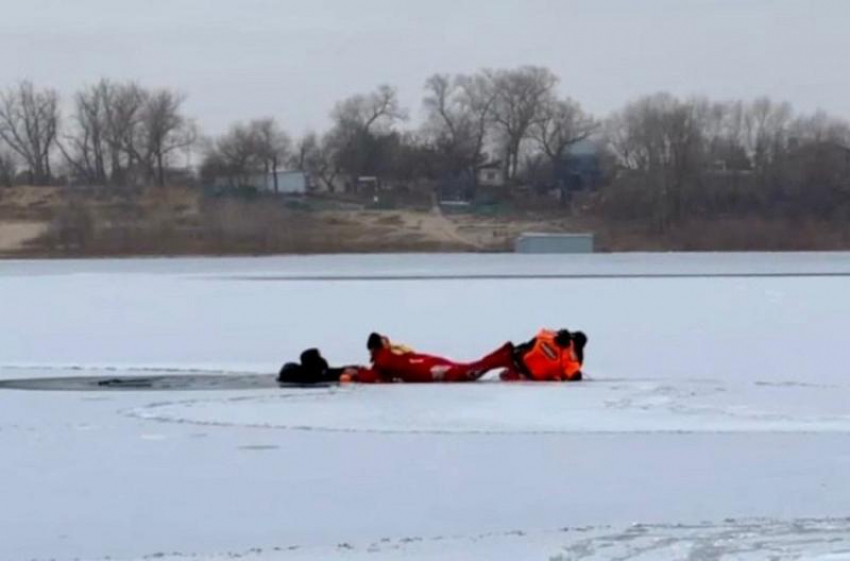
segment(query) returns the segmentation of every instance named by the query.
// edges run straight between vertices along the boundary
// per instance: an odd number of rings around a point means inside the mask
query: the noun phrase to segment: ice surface
[[[850,388],[847,341],[850,309],[850,254],[675,255],[573,256],[367,256],[240,259],[172,259],[0,262],[0,378],[146,373],[270,373],[308,346],[319,345],[334,362],[363,362],[365,335],[378,329],[421,350],[472,359],[509,340],[526,340],[541,326],[581,328],[590,335],[586,384],[557,386],[489,383],[450,387],[349,387],[331,390],[250,390],[209,393],[187,392],[77,393],[0,391],[0,560],[139,559],[153,554],[165,559],[396,559],[677,559],[846,559],[850,510]],[[633,275],[746,275],[760,276],[637,278]],[[355,279],[376,275],[394,277],[377,283]]]
[[[554,561],[602,561],[624,559],[642,561],[689,559],[700,560],[733,559],[737,561],[789,560],[820,561],[847,561],[850,557],[850,520],[800,520],[790,523],[766,519],[726,520],[719,524],[669,525],[635,525],[619,528],[564,528],[557,531],[528,533],[523,531],[484,534],[465,537],[405,538],[394,540],[387,539],[361,544],[344,543],[324,548],[276,547],[208,556],[208,561],[225,561],[236,557],[250,561],[262,561],[278,559],[303,560],[334,558],[359,561],[391,560],[498,559],[521,559],[536,558]],[[163,561],[186,561],[187,557],[179,555],[163,555]]]
[[[593,380],[580,385],[483,383],[448,387],[436,386],[351,386],[327,389],[288,389],[253,398],[205,398],[160,402],[130,411],[131,415],[145,419],[193,424],[350,432],[494,434],[511,433],[650,433],[725,432],[748,433],[773,432],[850,433],[850,387],[748,384],[713,381],[612,381]]]

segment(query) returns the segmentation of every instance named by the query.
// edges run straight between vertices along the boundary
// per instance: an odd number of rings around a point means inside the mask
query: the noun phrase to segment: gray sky
[[[850,0],[179,0],[0,0],[0,86],[6,87],[24,77],[67,94],[104,76],[116,79],[133,79],[150,86],[170,86],[188,95],[187,108],[209,134],[222,131],[231,121],[273,115],[296,135],[309,128],[324,128],[334,101],[385,82],[396,85],[414,117],[419,117],[423,81],[434,72],[470,72],[483,67],[510,67],[525,64],[547,65],[562,78],[561,90],[600,115],[639,95],[664,90],[683,95],[699,93],[718,98],[749,98],[764,94],[790,101],[804,111],[820,108],[850,119]]]

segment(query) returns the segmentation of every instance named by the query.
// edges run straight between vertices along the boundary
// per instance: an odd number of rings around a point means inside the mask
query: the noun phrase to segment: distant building
[[[214,187],[221,189],[248,189],[263,193],[276,193],[282,195],[302,195],[307,193],[310,188],[310,177],[303,171],[279,171],[266,173],[254,173],[239,177],[219,177],[214,180]]]
[[[504,170],[501,161],[492,161],[453,175],[449,173],[437,181],[439,185],[438,192],[441,201],[468,202],[478,198],[482,191],[493,190],[506,186],[507,182]]]
[[[575,234],[541,233],[524,233],[515,239],[515,253],[545,254],[559,254],[594,253],[594,237],[593,233]]]
[[[500,161],[494,161],[476,167],[476,177],[478,185],[484,187],[503,187],[506,183],[506,178],[503,166]]]
[[[377,176],[359,176],[354,183],[354,192],[360,194],[365,194],[371,196],[376,196],[382,189],[382,184]]]
[[[567,150],[566,158],[562,165],[558,166],[555,171],[556,183],[559,188],[573,191],[596,190],[601,183],[602,176],[599,149],[596,143],[590,140],[582,140],[570,146]]]

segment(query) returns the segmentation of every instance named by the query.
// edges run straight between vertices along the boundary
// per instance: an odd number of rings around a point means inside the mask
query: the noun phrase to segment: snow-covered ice
[[[131,374],[270,373],[308,346],[318,345],[335,362],[363,362],[365,335],[377,329],[422,350],[471,359],[509,340],[524,340],[542,326],[580,327],[590,335],[586,384],[553,386],[486,382],[463,386],[357,386],[312,390],[264,389],[211,392],[35,392],[0,390],[0,560],[275,559],[814,559],[850,559],[850,384],[847,340],[850,306],[850,254],[815,254],[516,256],[507,255],[306,257],[241,259],[167,259],[0,262],[0,379]]]
[[[815,432],[850,433],[850,385],[808,385],[789,382],[776,384],[711,380],[606,381],[593,380],[580,385],[558,385],[542,388],[536,384],[482,383],[449,387],[433,386],[350,386],[326,389],[287,389],[250,399],[240,396],[225,401],[218,397],[159,402],[126,412],[139,418],[191,424],[352,432],[481,434],[596,433],[696,432],[700,433]],[[222,404],[227,408],[227,418],[222,418]]]

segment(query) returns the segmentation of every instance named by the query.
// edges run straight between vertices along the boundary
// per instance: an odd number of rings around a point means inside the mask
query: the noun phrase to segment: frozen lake
[[[847,334],[850,323],[850,253],[799,254],[522,256],[510,255],[437,255],[206,259],[0,261],[0,379],[71,376],[268,374],[309,346],[319,346],[333,362],[364,362],[366,335],[377,329],[420,350],[471,360],[508,340],[523,341],[542,326],[578,328],[588,332],[587,383],[562,386],[484,383],[460,387],[395,386],[297,390],[262,387],[228,391],[42,392],[0,390],[0,560],[144,559],[350,559],[748,559],[850,559],[850,387]]]

